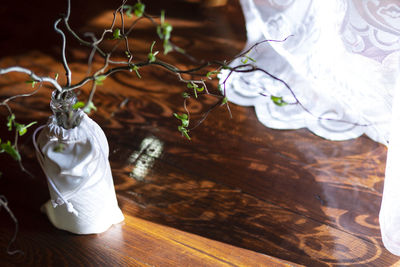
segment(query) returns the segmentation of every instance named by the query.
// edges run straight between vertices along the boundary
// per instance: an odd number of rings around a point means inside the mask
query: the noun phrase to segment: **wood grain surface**
[[[32,130],[21,141],[23,162],[28,170],[34,174],[33,178],[20,171],[17,164],[5,155],[0,154],[1,165],[0,194],[5,195],[20,224],[20,230],[13,248],[22,250],[24,254],[8,255],[5,250],[14,230],[14,225],[4,209],[0,209],[0,266],[283,266],[391,266],[399,263],[400,258],[390,254],[382,245],[378,220],[387,149],[364,136],[351,141],[333,142],[321,139],[305,130],[283,131],[268,129],[259,123],[252,108],[231,105],[233,119],[224,107],[215,110],[204,123],[193,131],[191,141],[182,138],[176,129],[178,121],[171,114],[183,111],[181,94],[187,87],[174,76],[159,68],[141,70],[142,80],[129,73],[121,73],[105,81],[94,101],[99,110],[91,116],[105,130],[110,146],[110,160],[118,199],[126,221],[99,235],[77,236],[53,228],[39,209],[49,196],[45,179],[35,158],[31,140]],[[51,23],[64,9],[63,1],[34,0],[17,9],[15,2],[0,6],[0,66],[20,65],[31,68],[40,74],[52,76],[64,73],[59,57],[60,39],[53,31]],[[243,48],[246,36],[243,17],[237,0],[231,0],[227,6],[216,8],[205,8],[200,1],[144,1],[154,16],[165,8],[168,21],[174,26],[173,41],[197,58],[225,60],[231,58]],[[81,32],[89,31],[100,32],[107,26],[119,1],[81,1],[73,4],[71,23]],[[50,113],[49,104],[50,88],[44,86],[35,97],[18,99],[11,103],[19,122],[39,121],[37,126],[45,124]],[[137,57],[145,59],[152,40],[156,37],[154,28],[148,23],[139,24],[132,43]],[[23,75],[13,74],[0,77],[0,98],[31,90]],[[87,51],[71,40],[68,54],[75,81],[86,74]],[[216,101],[211,97],[187,103],[195,120]],[[194,66],[178,54],[169,61],[184,68]],[[3,118],[0,122],[0,136],[5,139],[10,136]],[[88,94],[88,87],[80,92],[80,99]]]

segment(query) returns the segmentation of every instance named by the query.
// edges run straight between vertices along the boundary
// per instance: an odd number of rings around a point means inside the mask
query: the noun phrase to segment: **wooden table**
[[[35,158],[31,140],[32,130],[20,140],[24,166],[34,174],[34,179],[20,171],[17,164],[4,154],[0,155],[1,164],[0,193],[7,197],[10,207],[19,221],[20,228],[13,248],[22,250],[24,254],[8,255],[5,250],[14,230],[14,224],[4,209],[0,209],[0,266],[274,266],[302,264],[308,266],[388,266],[398,263],[400,259],[386,251],[381,243],[378,215],[382,192],[387,148],[363,136],[355,140],[340,142],[332,142],[321,139],[305,130],[283,131],[267,129],[258,122],[253,109],[231,104],[233,119],[223,107],[214,111],[204,123],[191,133],[192,141],[182,138],[176,129],[178,122],[171,113],[183,111],[181,94],[186,88],[175,76],[159,68],[143,69],[141,80],[128,73],[117,74],[100,88],[94,101],[99,110],[91,116],[105,130],[110,146],[110,159],[118,199],[126,221],[99,235],[78,236],[53,228],[44,215],[39,212],[40,207],[49,197],[44,176]],[[2,34],[0,41],[0,66],[21,65],[31,68],[38,73],[51,76],[64,73],[60,60],[60,38],[52,30],[52,23],[64,9],[62,1],[36,0],[17,8],[15,3],[4,4],[0,9],[0,19]],[[242,15],[237,1],[232,1],[224,8],[204,8],[199,1],[146,1],[150,14],[157,14],[165,8],[168,20],[174,27],[173,40],[197,58],[214,59],[229,59],[240,51],[245,43],[245,32]],[[117,6],[120,1],[88,1],[73,5],[71,23],[81,32],[89,30],[99,32],[107,25],[112,17],[111,9]],[[51,89],[45,86],[33,97],[16,100],[12,104],[19,122],[38,121],[38,125],[44,124],[51,112],[48,105]],[[75,80],[85,74],[87,51],[71,40],[68,55]],[[2,98],[16,92],[25,92],[31,90],[24,82],[27,77],[14,74],[0,77],[0,94]],[[144,23],[138,27],[134,42],[138,57],[145,56],[155,35],[152,25]],[[202,102],[191,101],[189,107],[194,115],[200,115],[213,103],[211,98]],[[2,117],[0,136],[4,139],[10,136]],[[171,61],[184,68],[186,60],[176,55]],[[82,96],[87,94],[87,88],[82,91]]]

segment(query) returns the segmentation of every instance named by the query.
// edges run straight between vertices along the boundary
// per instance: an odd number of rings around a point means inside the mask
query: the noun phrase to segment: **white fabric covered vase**
[[[104,133],[98,125],[84,113],[79,111],[78,115],[81,120],[79,125],[71,129],[66,129],[58,125],[55,115],[51,116],[47,124],[34,142],[37,150],[37,157],[47,178],[51,199],[42,206],[42,211],[46,214],[53,225],[57,228],[78,234],[88,234],[104,232],[113,225],[123,221],[124,217],[118,205],[117,201],[108,157],[109,153],[108,143]]]

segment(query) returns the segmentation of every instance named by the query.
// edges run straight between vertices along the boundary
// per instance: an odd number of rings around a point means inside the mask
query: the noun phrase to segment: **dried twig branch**
[[[56,90],[57,90],[62,93],[63,89],[55,79],[48,77],[42,77],[37,75],[32,71],[28,69],[18,66],[12,66],[14,67],[10,67],[2,69],[0,67],[0,75],[6,74],[11,72],[15,72],[24,73],[30,76],[34,81],[42,83],[42,82],[46,82],[52,84]],[[18,97],[20,96],[15,96]]]
[[[13,221],[15,225],[15,228],[14,233],[11,239],[8,244],[7,249],[7,253],[10,255],[20,254],[24,254],[25,253],[21,250],[12,250],[11,247],[16,240],[19,229],[19,224],[17,218],[8,206],[8,202],[5,196],[4,195],[0,195],[0,211],[2,206],[7,212]]]

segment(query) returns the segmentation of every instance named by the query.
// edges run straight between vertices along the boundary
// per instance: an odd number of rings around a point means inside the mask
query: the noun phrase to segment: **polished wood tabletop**
[[[230,104],[232,119],[224,106],[214,110],[204,123],[191,132],[190,142],[177,131],[178,122],[172,113],[184,111],[181,95],[187,86],[162,68],[143,68],[140,79],[131,73],[118,73],[99,86],[94,102],[98,109],[90,116],[104,129],[110,145],[110,161],[119,204],[125,216],[125,221],[101,234],[81,236],[55,229],[40,211],[40,206],[50,198],[45,178],[36,159],[31,139],[34,128],[45,123],[51,114],[49,103],[51,88],[45,85],[34,97],[16,99],[10,103],[20,123],[26,123],[33,120],[38,122],[19,142],[24,165],[35,177],[30,177],[7,155],[1,154],[0,195],[4,195],[19,222],[18,235],[11,248],[24,252],[11,255],[7,254],[7,247],[16,227],[4,208],[0,209],[0,266],[293,266],[297,264],[308,266],[389,266],[400,264],[400,259],[386,251],[381,241],[378,216],[382,193],[387,148],[363,136],[354,140],[338,142],[324,140],[303,129],[288,131],[268,129],[258,122],[253,108]],[[149,14],[158,15],[162,9],[166,10],[167,19],[174,27],[172,40],[196,58],[222,60],[231,58],[241,51],[247,41],[244,20],[237,0],[231,0],[223,7],[209,7],[196,0],[175,0],[171,1],[145,1]],[[52,76],[64,73],[60,58],[60,37],[54,33],[52,23],[65,8],[63,1],[35,0],[20,6],[17,2],[0,5],[0,67],[19,65],[30,68],[38,74]],[[112,10],[121,2],[115,1],[72,1],[71,25],[79,32],[101,32],[112,18]],[[157,38],[154,27],[146,22],[138,26],[133,37],[135,56],[145,57],[153,39]],[[0,99],[31,90],[24,75],[11,74],[0,77]],[[70,41],[67,55],[76,81],[85,75],[88,51],[74,41]],[[215,102],[213,98],[187,103],[194,118],[198,118]],[[165,59],[183,68],[194,67],[183,56],[172,54]],[[1,109],[0,138],[12,137],[6,126],[6,110]],[[85,87],[78,97],[87,96],[89,88]]]

